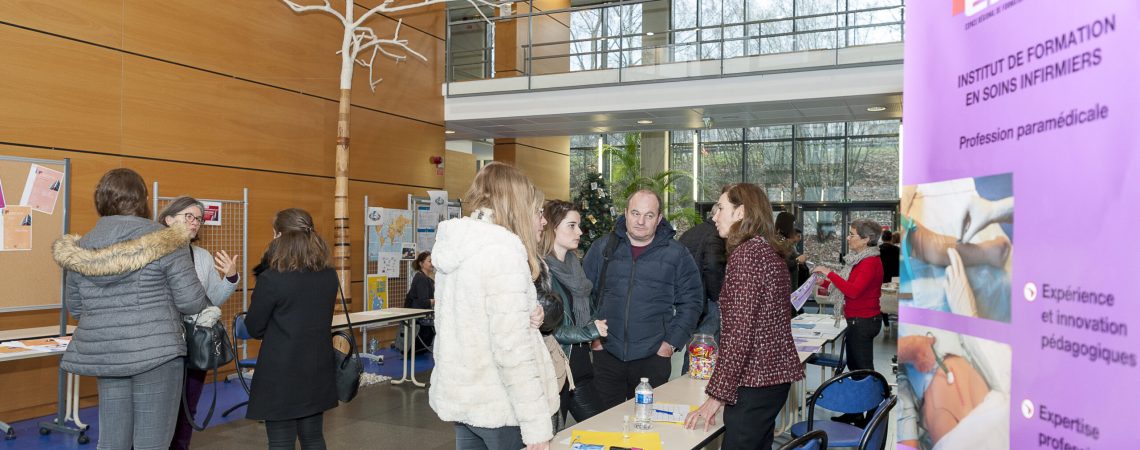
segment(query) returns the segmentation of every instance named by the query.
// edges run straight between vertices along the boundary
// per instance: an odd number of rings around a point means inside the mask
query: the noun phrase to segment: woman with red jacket
[[[878,240],[881,233],[881,226],[872,220],[859,219],[852,222],[847,238],[848,253],[844,258],[845,266],[837,272],[818,264],[813,271],[825,277],[824,286],[830,284],[835,286],[829,290],[829,298],[835,306],[837,316],[842,314],[848,324],[845,341],[847,366],[848,370],[870,369],[874,371],[873,341],[882,326],[880,305],[881,285],[884,269],[879,255]],[[860,414],[840,416],[837,420],[857,424],[865,418]]]
[[[727,186],[713,209],[718,234],[726,239],[729,255],[719,302],[722,317],[721,352],[706,391],[709,397],[700,408],[686,418],[685,426],[690,429],[705,420],[705,429],[714,424],[716,414],[723,406],[725,431],[722,449],[771,449],[776,416],[787,400],[791,383],[805,378],[803,368],[798,358],[791,333],[792,310],[789,303],[791,289],[790,276],[784,257],[785,249],[777,247],[770,202],[762,189],[755,185],[743,183]]]

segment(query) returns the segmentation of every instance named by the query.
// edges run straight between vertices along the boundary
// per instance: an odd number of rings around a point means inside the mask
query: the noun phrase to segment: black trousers
[[[326,446],[323,436],[323,412],[314,415],[298,419],[274,421],[266,421],[265,423],[268,440],[268,449],[273,450],[286,449],[293,450],[296,441],[300,440],[300,449],[305,450],[325,450]]]
[[[573,375],[575,390],[570,392],[568,383],[563,387],[560,400],[560,413],[563,418],[569,413],[577,422],[581,422],[603,411],[594,383],[594,372],[591,357],[590,342],[572,345],[569,357],[570,370]]]
[[[873,352],[874,340],[880,332],[882,325],[882,321],[880,315],[869,318],[846,318],[848,327],[845,341],[847,366],[849,370],[869,369],[874,371],[874,357]]]
[[[725,405],[723,417],[725,432],[721,450],[768,450],[772,448],[776,418],[788,399],[791,383],[762,387],[738,387],[738,398],[735,405]]]
[[[593,351],[594,373],[594,384],[604,410],[617,405],[632,397],[637,386],[640,382],[640,378],[647,377],[651,386],[657,387],[667,382],[671,371],[671,359],[659,356],[655,354],[643,359],[628,361],[621,361],[604,349],[599,351]]]

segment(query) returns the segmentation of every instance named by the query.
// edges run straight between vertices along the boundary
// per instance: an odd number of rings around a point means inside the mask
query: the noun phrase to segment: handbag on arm
[[[357,395],[363,370],[363,365],[360,359],[351,321],[349,315],[346,300],[338,282],[339,297],[341,302],[347,325],[347,329],[334,332],[333,337],[340,336],[348,342],[350,350],[347,354],[334,347],[335,380],[338,398],[341,402],[349,402]]]

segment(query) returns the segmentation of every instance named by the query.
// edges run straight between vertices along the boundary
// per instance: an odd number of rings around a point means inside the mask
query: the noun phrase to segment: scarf
[[[844,259],[845,265],[837,274],[845,280],[849,279],[853,267],[865,259],[872,257],[877,257],[880,255],[878,246],[869,246],[858,253],[845,255]],[[828,296],[833,303],[835,320],[839,320],[843,318],[843,309],[845,300],[845,296],[838,288],[833,285]]]
[[[571,293],[572,316],[573,322],[576,326],[585,326],[591,319],[590,298],[592,283],[586,275],[576,253],[572,251],[568,251],[565,256],[565,261],[560,261],[552,254],[544,257],[552,275]]]

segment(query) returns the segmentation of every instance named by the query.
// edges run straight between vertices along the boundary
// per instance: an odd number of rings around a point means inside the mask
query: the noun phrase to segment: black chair
[[[246,312],[236,314],[232,322],[233,347],[236,351],[239,347],[239,341],[244,341],[253,339],[245,325],[244,320]],[[236,375],[240,382],[248,397],[250,394],[250,389],[242,369],[250,369],[256,367],[257,362],[257,358],[246,358],[244,359],[235,359],[235,363],[237,371]],[[226,417],[234,411],[248,404],[248,399],[235,405],[226,410],[222,413],[222,417]]]
[[[886,445],[889,413],[897,403],[897,396],[892,395],[880,403],[871,421],[865,429],[862,439],[859,446],[859,450],[884,450]]]
[[[838,413],[863,413],[874,410],[890,397],[890,388],[885,378],[876,371],[863,369],[843,373],[823,383],[809,399],[807,404],[808,420],[794,424],[790,430],[791,435],[797,438],[817,429],[827,432],[830,447],[855,447],[861,445],[867,429],[825,419],[816,421],[815,414],[816,406]]]
[[[827,434],[822,430],[814,430],[789,442],[778,450],[819,450],[826,449],[828,445]]]

